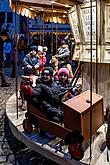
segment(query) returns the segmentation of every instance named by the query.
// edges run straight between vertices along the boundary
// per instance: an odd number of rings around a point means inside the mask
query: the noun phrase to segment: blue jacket
[[[33,56],[29,54],[27,54],[24,59],[23,62],[23,63],[24,66],[31,65],[33,68],[36,64],[40,66],[40,61],[38,56],[36,55],[37,56]]]

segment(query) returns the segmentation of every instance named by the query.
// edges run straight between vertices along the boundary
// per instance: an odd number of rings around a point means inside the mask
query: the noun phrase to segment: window
[[[2,23],[2,25],[5,21],[5,12],[0,12],[0,23]]]
[[[12,12],[7,12],[7,23],[12,23],[13,22],[12,15],[13,17]]]

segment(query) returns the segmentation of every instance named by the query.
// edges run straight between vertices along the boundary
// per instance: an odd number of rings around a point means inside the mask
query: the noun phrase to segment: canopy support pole
[[[98,47],[99,43],[98,38],[98,1],[96,0],[96,93],[98,93]]]
[[[42,38],[42,13],[40,16],[41,21],[40,30],[40,44],[41,46]]]
[[[57,53],[57,29],[58,31],[57,22],[57,16],[56,19],[56,55]]]
[[[43,32],[42,36],[43,34],[42,39],[42,46],[44,46],[44,12],[43,10],[42,17],[42,34]]]
[[[52,25],[51,23],[52,27],[51,40],[51,52],[53,57],[53,2],[52,4]]]
[[[16,104],[17,116],[17,120],[18,118],[18,69],[17,58],[16,58],[15,65],[15,75],[16,79],[15,77],[16,85]],[[17,0],[15,0],[15,40],[16,46],[17,44],[17,13],[16,15],[17,11],[17,3],[18,5]],[[17,52],[18,54],[17,50],[17,45],[16,47],[16,57],[17,57]]]
[[[91,21],[90,30],[90,47],[91,53],[90,68],[90,161],[91,163],[92,155],[92,69],[93,71],[92,64],[92,0],[90,0],[90,23]]]

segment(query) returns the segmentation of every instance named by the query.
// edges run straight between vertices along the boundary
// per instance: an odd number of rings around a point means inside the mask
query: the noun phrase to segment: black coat
[[[45,83],[41,80],[39,81],[38,79],[36,87],[33,89],[33,93],[32,95],[35,99],[35,97],[41,101],[46,101],[53,106],[58,107],[59,105],[59,88],[55,81],[52,80],[47,83]]]
[[[52,80],[48,82],[48,84],[43,82],[41,79],[40,81],[38,81],[36,86],[33,90],[32,96],[37,105],[39,106],[43,113],[47,114],[48,117],[51,121],[54,116],[59,118],[59,121],[63,122],[63,113],[60,108],[59,105],[60,100],[59,99],[59,94],[60,90],[58,85],[57,85],[55,81]]]

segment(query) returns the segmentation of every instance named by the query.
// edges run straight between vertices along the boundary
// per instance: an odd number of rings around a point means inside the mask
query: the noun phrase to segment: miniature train
[[[72,130],[65,127],[64,124],[59,124],[55,122],[51,121],[49,121],[46,115],[47,114],[42,113],[34,104],[34,103],[28,101],[27,104],[26,120],[25,118],[23,122],[23,127],[26,132],[30,133],[32,130],[32,125],[34,125],[36,129],[40,128],[41,130],[45,130],[46,132],[50,132],[57,137],[58,137],[64,140],[66,145],[68,145],[68,148],[71,155],[75,160],[81,160],[84,154],[82,146],[83,136],[79,133],[81,132],[77,131],[73,132]]]
[[[82,146],[83,142],[84,144],[89,142],[90,136],[90,101],[87,100],[90,96],[90,91],[86,91],[62,103],[62,109],[64,112],[64,122],[60,124],[49,120],[48,119],[47,115],[42,112],[36,105],[34,101],[35,100],[28,100],[27,103],[27,111],[25,115],[26,117],[23,122],[23,127],[26,132],[30,133],[33,130],[33,124],[35,128],[40,130],[42,133],[42,130],[46,132],[50,132],[51,134],[64,140],[65,145],[68,145],[68,150],[72,158],[76,160],[80,160],[82,159],[84,155],[84,151]],[[94,134],[101,125],[103,125],[104,118],[103,111],[103,100],[102,96],[93,93],[93,97],[92,114],[92,135]]]

